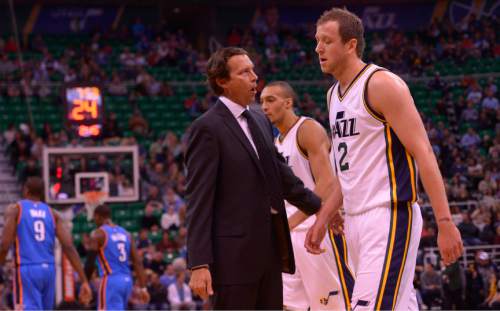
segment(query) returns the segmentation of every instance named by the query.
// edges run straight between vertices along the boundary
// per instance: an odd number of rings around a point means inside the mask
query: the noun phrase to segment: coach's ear
[[[219,87],[225,90],[227,88],[227,84],[229,80],[230,79],[224,78],[216,78],[216,82]]]

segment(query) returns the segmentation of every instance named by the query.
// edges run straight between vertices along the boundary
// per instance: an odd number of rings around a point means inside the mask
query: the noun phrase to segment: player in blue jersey
[[[94,270],[96,259],[98,260],[99,274],[101,281],[98,293],[98,310],[123,310],[127,308],[127,303],[133,287],[132,275],[129,264],[132,260],[133,267],[141,289],[141,298],[144,304],[149,301],[149,295],[146,288],[146,281],[142,261],[135,246],[132,236],[126,230],[119,226],[114,224],[111,219],[111,209],[106,205],[99,205],[94,212],[93,219],[98,228],[92,232],[90,251],[86,261],[85,270],[87,277],[90,278]]]
[[[0,246],[0,265],[4,264],[9,249],[14,241],[13,254],[15,264],[14,287],[14,309],[19,310],[48,310],[53,309],[55,300],[55,276],[54,255],[55,237],[59,240],[63,251],[79,275],[82,285],[80,292],[80,301],[85,304],[91,301],[92,294],[80,260],[72,241],[71,237],[62,220],[49,206],[42,202],[44,188],[42,179],[38,177],[29,177],[22,192],[24,199],[7,207],[5,214],[5,223]]]

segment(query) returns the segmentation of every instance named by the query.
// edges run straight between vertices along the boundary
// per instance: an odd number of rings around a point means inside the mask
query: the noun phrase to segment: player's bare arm
[[[438,226],[438,245],[445,264],[450,264],[454,262],[461,256],[463,249],[460,233],[452,221],[442,177],[436,159],[429,141],[422,121],[415,106],[413,99],[407,86],[402,79],[391,73],[384,71],[379,71],[374,74],[368,85],[368,100],[373,109],[382,115],[396,134],[409,153],[413,156],[417,163],[424,188],[429,196]]]
[[[143,303],[148,303],[150,298],[149,294],[148,294],[146,286],[147,284],[141,257],[138,252],[133,237],[129,235],[131,245],[130,246],[130,255],[132,262],[136,278],[138,279],[139,286],[141,287],[141,291],[140,296]]]
[[[307,156],[315,182],[315,187],[313,190],[324,202],[332,192],[333,188],[333,175],[329,158],[330,143],[326,132],[320,124],[312,120],[306,120],[301,125],[298,131],[297,140],[299,147],[304,151]],[[299,210],[289,218],[289,225],[291,230],[307,219],[309,216]]]
[[[85,273],[88,279],[91,279],[95,269],[95,264],[99,249],[101,247],[104,245],[105,237],[105,233],[99,228],[98,228],[91,232],[88,252],[85,265]]]
[[[87,304],[91,301],[92,297],[92,292],[88,283],[88,280],[85,274],[78,254],[73,244],[71,236],[64,222],[57,213],[58,212],[52,211],[56,222],[56,235],[61,245],[62,250],[70,262],[73,267],[77,272],[82,283],[79,296],[81,303]]]
[[[4,264],[10,247],[15,238],[18,218],[19,208],[17,204],[10,204],[7,208],[4,214],[4,227],[1,240],[0,247],[0,265]]]

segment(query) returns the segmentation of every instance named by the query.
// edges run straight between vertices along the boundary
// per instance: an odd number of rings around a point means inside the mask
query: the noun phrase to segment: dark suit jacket
[[[277,155],[272,157],[274,170],[270,172],[264,171],[258,157],[237,121],[226,106],[219,100],[215,106],[195,121],[190,128],[188,146],[185,157],[187,169],[187,235],[188,267],[209,264],[214,284],[242,284],[256,282],[271,265],[275,265],[276,270],[291,273],[295,271],[294,259],[284,202],[284,198],[307,214],[316,213],[320,206],[320,199],[300,182],[274,147],[271,124],[261,112],[251,110],[266,140],[268,152]],[[279,214],[271,215],[271,205]]]

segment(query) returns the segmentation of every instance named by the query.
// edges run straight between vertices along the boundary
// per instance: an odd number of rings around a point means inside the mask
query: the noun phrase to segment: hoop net
[[[108,196],[107,192],[99,191],[89,191],[82,194],[84,199],[85,204],[85,208],[87,212],[87,220],[90,221],[92,220],[94,211],[96,207],[104,203],[106,200]]]

